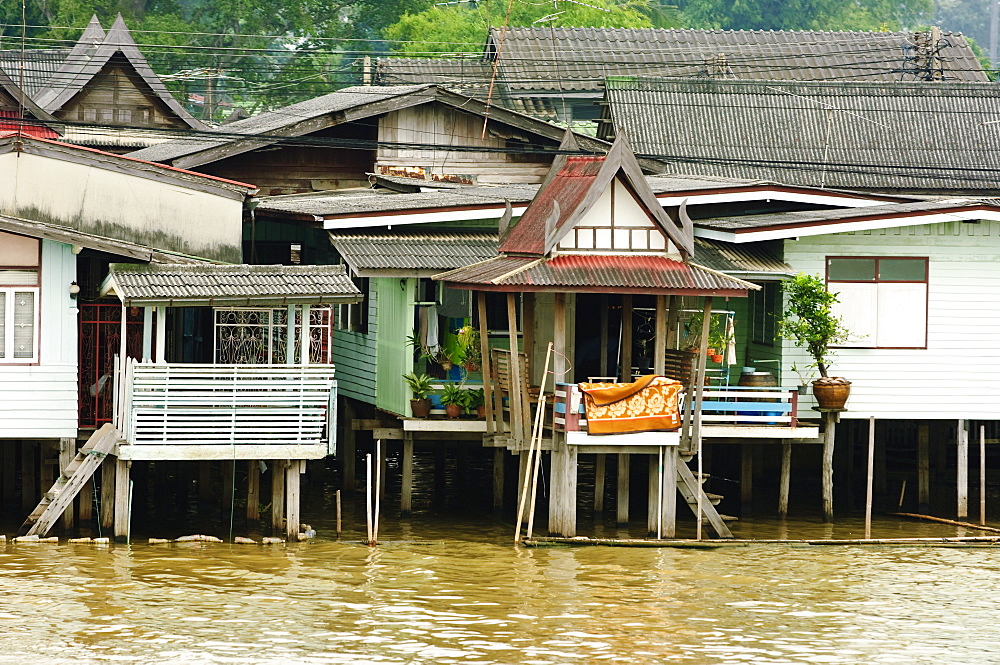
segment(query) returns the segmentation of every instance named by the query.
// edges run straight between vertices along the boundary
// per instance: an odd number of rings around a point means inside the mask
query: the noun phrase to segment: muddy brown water
[[[606,661],[644,663],[1000,663],[1000,548],[758,546],[705,550],[597,548],[514,548],[510,527],[480,515],[387,517],[378,549],[335,540],[328,514],[307,514],[320,534],[310,543],[268,547],[207,544],[113,546],[0,544],[0,663],[583,663]],[[762,520],[738,522],[733,528],[740,537],[858,537],[864,526],[857,520],[841,520],[833,526],[807,519],[784,523]],[[948,526],[878,519],[873,532],[876,537],[979,535]],[[628,531],[598,527],[601,536],[640,535],[638,522]],[[364,525],[352,524],[344,538],[359,541]]]

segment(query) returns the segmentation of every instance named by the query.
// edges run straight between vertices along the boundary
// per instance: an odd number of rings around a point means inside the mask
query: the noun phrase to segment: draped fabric
[[[662,431],[675,430],[680,427],[679,396],[684,386],[678,381],[656,375],[646,375],[631,383],[580,383],[579,388],[583,392],[589,434],[611,434],[646,431]]]

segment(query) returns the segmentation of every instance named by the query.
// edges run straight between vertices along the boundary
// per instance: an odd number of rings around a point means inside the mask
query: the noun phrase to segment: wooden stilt
[[[753,444],[745,443],[740,446],[741,452],[741,477],[740,481],[741,503],[741,513],[745,516],[752,514],[753,492]]]
[[[129,536],[131,515],[130,496],[130,472],[131,462],[115,457],[114,522],[114,537],[116,542],[122,543],[127,542]]]
[[[528,364],[528,373],[526,379],[526,386],[537,385],[537,379],[538,369],[530,359],[534,349],[535,323],[535,314],[536,294],[529,292],[521,293],[522,305],[522,323],[521,327],[522,335],[522,349],[529,359]],[[530,402],[525,398],[524,409],[530,413]]]
[[[528,465],[530,461],[528,451],[524,451],[518,454],[518,479],[517,488],[524,488],[526,480],[529,470]],[[522,525],[527,523],[527,515],[522,515]]]
[[[198,494],[199,501],[207,501],[211,496],[211,462],[207,461],[199,461]]]
[[[551,454],[551,480],[549,510],[549,533],[573,538],[576,534],[576,510],[578,454],[576,446],[570,446],[563,443],[557,445]]]
[[[866,489],[865,522],[865,539],[871,539],[871,529],[872,509],[873,505],[875,445],[875,419],[873,415],[869,419],[867,462]]]
[[[930,481],[929,426],[926,422],[918,424],[918,511],[921,513],[926,513],[930,511]]]
[[[595,456],[594,505],[594,512],[598,514],[603,513],[604,507],[604,498],[606,471],[606,454],[600,453]]]
[[[102,463],[101,472],[101,488],[100,511],[99,519],[102,532],[110,532],[114,524],[115,489],[116,464],[114,459],[107,459]]]
[[[260,465],[258,460],[248,460],[247,465],[248,478],[247,485],[247,497],[246,516],[251,525],[256,525],[260,518]]]
[[[679,460],[679,448],[675,446],[669,446],[664,449],[663,486],[662,509],[662,538],[675,538],[676,532],[677,498],[678,493],[677,482],[677,470],[679,465],[685,463]]]
[[[272,528],[275,534],[284,531],[285,523],[286,469],[288,465],[287,460],[274,460],[271,464],[270,472],[271,474],[271,508]]]
[[[620,354],[621,360],[621,365],[620,374],[622,382],[632,382],[632,365],[633,355],[632,351],[633,341],[633,306],[632,295],[625,293],[622,297],[622,315],[621,348]]]
[[[778,513],[779,518],[783,519],[787,518],[788,513],[790,484],[791,462],[792,445],[788,441],[782,440],[782,453],[779,488]]]
[[[656,295],[656,301],[655,324],[654,347],[653,370],[655,374],[663,374],[665,370],[667,332],[668,328],[667,323],[668,314],[666,310],[667,306],[667,297],[662,295]]]
[[[0,451],[2,451],[2,459],[0,459],[0,474],[2,474],[2,502],[0,506],[12,506],[15,501],[15,478],[16,470],[15,466],[17,441],[0,441]]]
[[[609,336],[609,299],[607,294],[599,294],[599,309],[600,323],[599,336],[600,340],[599,361],[599,374],[602,376],[610,376],[608,362],[609,356],[608,352]]]
[[[229,515],[234,505],[235,460],[222,460],[220,464],[222,473],[222,507],[223,515]]]
[[[618,453],[617,486],[616,521],[618,525],[627,525],[629,521],[629,511],[630,455],[627,453]]]
[[[980,524],[985,526],[986,520],[986,450],[985,445],[986,441],[985,434],[985,426],[981,425],[979,433],[979,488],[980,510]]]
[[[64,475],[68,466],[73,460],[76,455],[76,438],[61,438],[59,441],[59,474]],[[63,513],[61,521],[63,529],[68,530],[74,528],[75,518],[75,514],[74,505],[71,503]]]
[[[510,349],[509,396],[511,432],[517,449],[527,448],[530,425],[526,424],[526,417],[524,413],[526,405],[522,398],[523,394],[522,384],[527,378],[522,376],[520,369],[518,332],[517,327],[517,307],[514,293],[508,293],[506,297],[508,321],[508,341]]]
[[[654,536],[662,532],[662,488],[661,450],[656,454],[644,455],[649,460],[647,477],[648,481],[647,498],[647,533]]]
[[[836,425],[840,414],[836,412],[823,412],[825,427],[823,442],[822,465],[822,505],[824,522],[832,522],[834,513],[833,482],[833,462],[836,434]]]
[[[503,509],[504,491],[504,479],[505,471],[506,451],[501,448],[495,448],[493,460],[493,476],[492,499],[492,503],[494,511],[499,511]]]
[[[352,402],[347,399],[342,400],[343,408],[343,426],[338,443],[338,458],[342,472],[342,488],[345,494],[349,495],[354,493],[356,486],[356,433],[352,426],[356,416],[356,411]]]
[[[956,517],[963,518],[968,517],[968,447],[969,439],[966,421],[959,419],[957,423],[957,498]]]
[[[378,457],[378,477],[379,481],[378,486],[378,495],[380,502],[383,498],[384,500],[387,483],[387,460],[388,456],[387,452],[387,448],[383,442],[381,449],[381,453]]]
[[[285,507],[286,521],[285,533],[288,540],[297,541],[300,530],[301,519],[300,514],[300,483],[301,475],[304,471],[304,460],[292,460],[285,465],[286,472],[285,477],[286,503]]]
[[[484,395],[484,403],[486,414],[486,432],[487,436],[502,432],[502,423],[497,423],[495,419],[496,412],[493,401],[492,370],[490,363],[490,353],[486,307],[486,294],[482,291],[476,293],[479,324],[481,365]]]
[[[38,491],[38,445],[30,441],[21,441],[21,472],[22,494],[21,504],[23,510],[29,511],[37,505],[40,499],[40,495]]]
[[[412,432],[404,432],[401,477],[401,514],[405,516],[411,514],[412,510],[412,490],[413,468],[413,460],[414,444]]]

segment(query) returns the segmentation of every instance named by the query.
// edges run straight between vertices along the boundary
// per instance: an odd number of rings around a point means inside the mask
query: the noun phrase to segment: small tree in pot
[[[424,418],[428,417],[431,407],[431,401],[428,396],[432,390],[432,386],[433,378],[425,374],[411,373],[402,376],[413,394],[413,399],[410,400],[411,411],[413,416],[419,418]]]
[[[845,343],[849,337],[849,332],[844,326],[841,318],[833,315],[832,308],[838,301],[837,295],[828,291],[822,279],[813,275],[799,274],[785,284],[788,305],[779,324],[780,334],[807,350],[820,374],[820,378],[813,381],[813,390],[820,408],[843,408],[849,395],[851,382],[841,377],[832,377],[827,373],[833,355],[829,346]]]

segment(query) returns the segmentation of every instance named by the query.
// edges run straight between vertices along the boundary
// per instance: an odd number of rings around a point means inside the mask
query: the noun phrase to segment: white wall
[[[975,224],[956,222],[873,231],[817,236],[785,241],[785,260],[797,270],[825,277],[825,257],[833,255],[929,257],[928,284],[928,349],[839,349],[830,375],[842,376],[854,382],[844,418],[944,419],[949,418],[1000,419],[1000,222],[983,222]],[[786,341],[784,346],[782,386],[798,385],[797,375],[787,370],[793,362],[802,367],[810,362],[803,350]],[[801,417],[816,417],[812,402],[807,400],[800,412]]]
[[[0,439],[76,437],[78,420],[77,374],[78,360],[78,327],[74,301],[69,297],[69,284],[76,279],[76,259],[69,245],[42,240],[40,304],[41,311],[40,326],[39,364],[27,366],[0,366]]]

